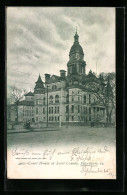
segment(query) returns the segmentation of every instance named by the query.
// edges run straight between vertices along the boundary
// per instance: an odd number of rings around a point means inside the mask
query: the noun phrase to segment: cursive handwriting
[[[94,174],[98,175],[100,172],[102,175],[106,175],[105,174],[111,178],[115,178],[114,173],[111,168],[110,170],[110,165],[106,165],[105,162],[105,155],[110,151],[108,147],[104,146],[99,148],[89,147],[83,148],[77,147],[73,148],[70,150],[63,150],[61,151],[55,148],[51,149],[46,149],[42,151],[41,150],[37,151],[30,151],[27,149],[14,147],[11,152],[17,161],[18,165],[23,165],[23,166],[27,165],[34,166],[38,165],[39,166],[49,166],[47,165],[55,166],[53,165],[59,166],[63,166],[68,168],[68,166],[77,166],[81,169],[78,169],[80,173],[84,175],[85,176]]]
[[[28,150],[24,149],[22,149],[18,150],[16,146],[15,148],[12,149],[12,156],[22,155],[23,158],[25,155],[29,155],[29,154]]]

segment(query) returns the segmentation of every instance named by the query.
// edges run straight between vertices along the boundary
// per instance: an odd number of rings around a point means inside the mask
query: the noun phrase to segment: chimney
[[[60,70],[60,77],[63,79],[65,79],[66,73],[66,71],[64,70]]]
[[[45,74],[45,83],[48,83],[50,79],[50,74]]]

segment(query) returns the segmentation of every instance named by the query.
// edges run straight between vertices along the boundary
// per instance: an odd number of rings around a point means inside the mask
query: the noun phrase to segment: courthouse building
[[[84,53],[78,39],[80,39],[76,31],[74,38],[74,42],[70,50],[69,55],[69,60],[67,63],[67,70],[60,70],[60,75],[55,75],[45,74],[45,81],[42,81],[40,74],[35,84],[34,93],[30,92],[25,95],[25,99],[18,103],[18,122],[27,122],[29,119],[31,122],[42,123],[81,123],[88,124],[92,121],[100,121],[105,122],[106,115],[105,112],[105,108],[103,104],[97,99],[95,95],[84,88],[84,84],[92,82],[99,82],[99,78],[96,77],[94,73],[90,70],[86,76],[86,63],[84,59]],[[8,112],[8,116],[9,120],[16,120],[16,113],[14,113],[14,104],[11,108],[13,112]]]
[[[60,70],[60,75],[55,75],[45,74],[45,81],[42,81],[40,74],[35,85],[34,92],[34,118],[35,122],[40,122],[44,123],[48,121],[48,123],[59,123],[57,122],[67,123],[65,122],[74,123],[79,122],[88,123],[91,121],[105,121],[105,109],[102,103],[98,103],[97,97],[92,94],[87,92],[89,91],[84,90],[83,83],[90,81],[96,81],[99,79],[90,71],[86,76],[86,63],[84,59],[84,53],[78,39],[80,39],[76,31],[74,38],[74,42],[70,50],[69,55],[69,60],[67,63],[67,70]]]

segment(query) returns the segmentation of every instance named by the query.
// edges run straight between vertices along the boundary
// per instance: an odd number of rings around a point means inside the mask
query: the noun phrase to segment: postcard
[[[6,42],[7,60],[6,64],[7,76],[7,178],[10,179],[117,179],[116,170],[116,84],[115,79],[116,75],[115,48],[115,8],[103,7],[6,7]]]

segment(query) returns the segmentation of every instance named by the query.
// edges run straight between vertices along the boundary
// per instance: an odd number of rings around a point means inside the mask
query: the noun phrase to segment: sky
[[[94,72],[98,74],[101,72],[115,72],[115,8],[111,8],[73,7],[8,7],[6,11],[7,21],[6,25],[7,29],[7,83],[9,87],[15,85],[20,88],[33,91],[36,82],[39,74],[41,75],[43,82],[44,80],[44,74],[47,73],[51,74],[60,75],[59,70],[63,69],[67,71],[67,63],[69,59],[69,52],[72,45],[73,45],[75,32],[77,27],[77,33],[78,31],[80,45],[82,46],[84,53],[84,59],[86,62],[86,73],[88,73],[90,69]]]

